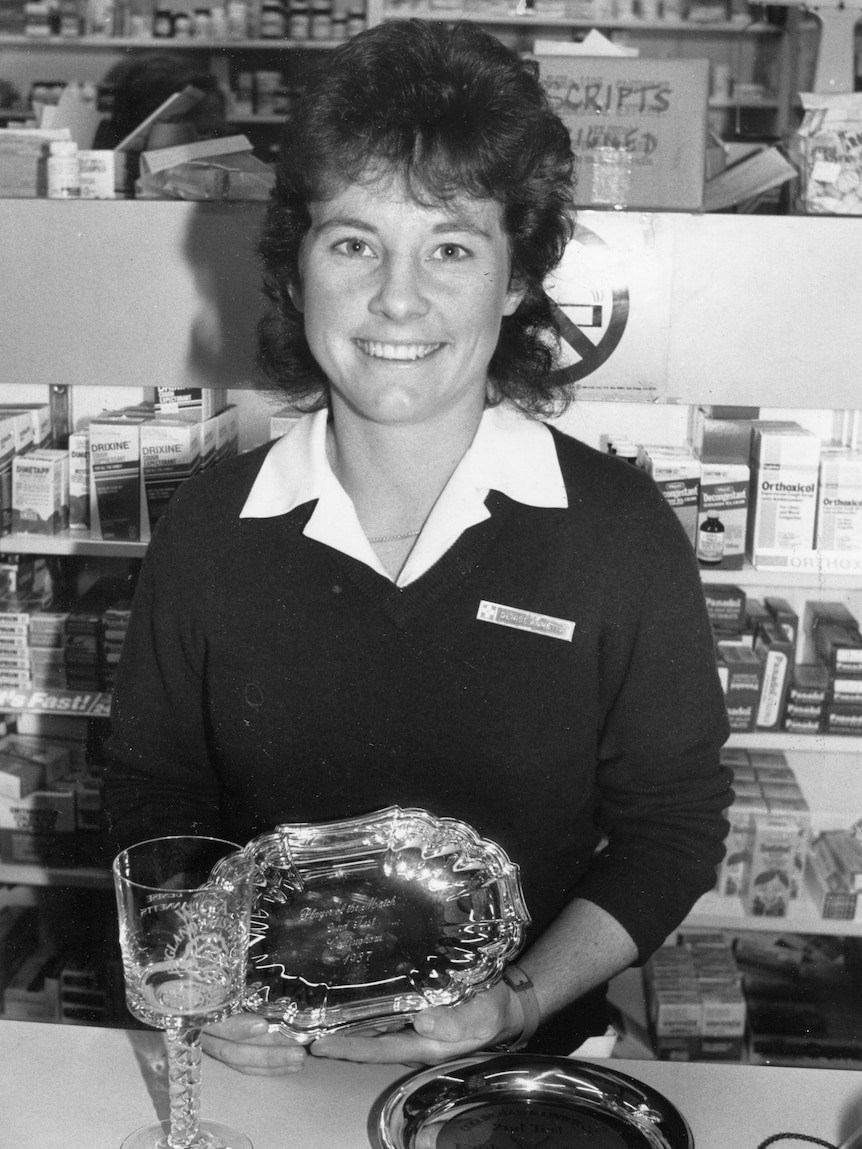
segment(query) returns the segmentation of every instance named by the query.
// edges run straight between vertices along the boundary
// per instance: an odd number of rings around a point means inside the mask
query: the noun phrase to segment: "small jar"
[[[80,181],[78,151],[77,145],[74,141],[56,140],[50,144],[47,166],[47,193],[49,198],[68,199],[80,197]]]

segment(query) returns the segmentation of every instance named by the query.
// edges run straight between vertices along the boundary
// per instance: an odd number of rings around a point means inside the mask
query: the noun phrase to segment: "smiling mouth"
[[[355,344],[362,352],[372,358],[391,361],[408,362],[413,362],[424,359],[444,346],[444,343],[392,343],[355,339]]]

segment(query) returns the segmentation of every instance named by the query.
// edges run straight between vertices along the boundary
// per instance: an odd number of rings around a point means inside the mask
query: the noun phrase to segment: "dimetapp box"
[[[41,448],[13,459],[12,526],[15,532],[55,535],[67,527],[69,519],[69,458],[67,450]]]
[[[148,421],[148,415],[127,413],[121,415],[101,417],[90,423],[90,506],[93,532],[102,539],[132,541],[147,541],[150,535],[142,475],[140,431],[142,424]]]

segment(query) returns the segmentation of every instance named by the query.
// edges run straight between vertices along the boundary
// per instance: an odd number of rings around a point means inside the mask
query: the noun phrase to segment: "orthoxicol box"
[[[862,452],[845,449],[825,448],[822,453],[821,460],[815,540],[816,549],[862,553]]]
[[[69,517],[69,458],[68,451],[43,447],[13,459],[13,510],[12,521],[13,531],[50,535],[54,535],[67,528]]]
[[[92,528],[95,535],[103,539],[131,541],[148,541],[149,528],[141,466],[140,427],[149,417],[142,414],[108,415],[94,419],[90,425],[90,505]]]
[[[751,467],[752,471],[751,492],[752,503],[749,519],[747,551],[754,566],[766,568],[786,568],[790,557],[801,552],[809,553],[813,550],[821,444],[817,437],[797,424],[788,422],[761,422],[753,425]]]
[[[648,210],[702,210],[704,194],[709,66],[707,59],[676,60],[602,56],[537,54],[541,77],[553,107],[568,128],[578,161],[575,200],[578,207],[622,206]]]
[[[717,461],[701,461],[696,543],[696,551],[699,563],[711,569],[741,569],[744,562],[748,513],[750,472],[748,464],[739,460]]]
[[[140,429],[141,462],[149,525],[151,532],[178,486],[198,471],[200,464],[200,437],[199,424],[179,419],[160,418],[143,424]]]

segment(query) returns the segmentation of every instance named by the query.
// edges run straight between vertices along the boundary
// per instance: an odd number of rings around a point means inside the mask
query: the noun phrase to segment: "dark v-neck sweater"
[[[717,763],[727,729],[699,576],[690,543],[650,477],[555,431],[555,441],[570,502],[568,509],[539,509],[490,493],[490,519],[469,529],[429,571],[401,590],[362,563],[302,534],[313,504],[270,519],[239,518],[268,444],[184,484],[159,523],[145,561],[116,688],[106,799],[117,845],[166,832],[210,831],[242,842],[283,822],[331,819],[399,804],[466,821],[502,845],[520,867],[534,931],[541,932],[572,894],[589,898],[615,916],[635,939],[642,960],[665,938],[713,881],[726,827],[721,812],[729,804],[728,775]],[[511,609],[526,630],[487,620],[485,602]],[[543,617],[572,623],[571,638],[559,637]]]

